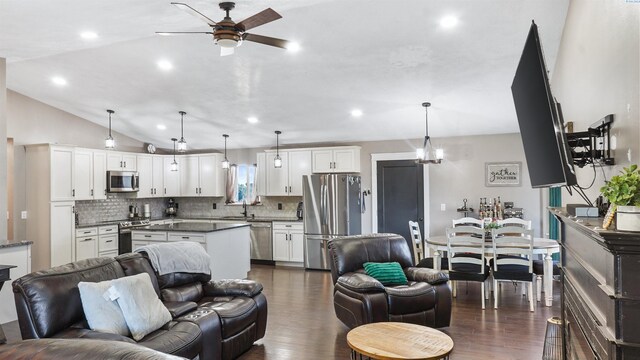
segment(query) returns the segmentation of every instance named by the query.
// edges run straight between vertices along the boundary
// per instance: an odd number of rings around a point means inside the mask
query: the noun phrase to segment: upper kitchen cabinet
[[[179,164],[181,196],[224,196],[224,172],[221,166],[222,157],[221,154],[208,154],[204,155],[191,155],[181,157]]]
[[[280,156],[282,160],[282,167],[276,169],[273,164],[276,156],[276,152],[267,152],[265,157],[266,179],[266,191],[265,195],[272,196],[302,196],[302,176],[311,174],[311,150],[290,150],[280,152]]]
[[[132,153],[109,152],[107,158],[107,170],[112,171],[136,171],[137,167],[136,162],[136,154]]]
[[[136,196],[140,198],[156,197],[160,197],[164,196],[164,164],[163,157],[159,155],[138,155],[136,158],[136,165],[139,176],[139,190]]]
[[[163,156],[163,172],[164,188],[162,196],[166,196],[171,197],[180,196],[180,173],[182,165],[182,158],[176,160],[178,163],[178,171],[171,171],[171,164],[175,158],[172,156]]]
[[[35,174],[31,173],[28,176],[42,176],[50,179],[50,201],[65,201],[74,200],[74,185],[73,187],[74,174],[73,170],[74,166],[74,149],[70,147],[50,146],[52,147],[37,147],[27,148],[27,162],[31,161],[36,170]],[[40,156],[43,153],[49,152],[50,157]],[[49,171],[50,168],[50,174],[43,174],[42,171]]]
[[[257,154],[256,169],[256,176],[255,181],[256,191],[256,195],[264,196],[267,192],[266,179],[267,179],[266,170],[266,155],[263,151]]]
[[[313,173],[356,173],[360,172],[360,147],[356,146],[347,146],[343,147],[337,147],[316,149],[312,150],[312,169]]]
[[[83,149],[77,148],[73,152],[73,167],[72,194],[74,200],[81,200],[106,199],[106,152],[99,150]],[[54,161],[52,169],[55,172],[58,167],[57,162]]]

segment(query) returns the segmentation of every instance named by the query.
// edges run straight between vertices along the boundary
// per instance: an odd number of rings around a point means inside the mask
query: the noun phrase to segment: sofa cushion
[[[165,288],[161,289],[161,293],[163,301],[172,301],[170,302],[179,301],[189,301],[196,302],[200,300],[203,296],[203,290],[202,283],[197,282],[175,287]]]
[[[137,342],[148,334],[158,329],[173,319],[167,309],[162,303],[155,293],[147,272],[140,274],[126,277],[114,280],[111,287],[108,292],[111,299],[117,300],[119,306],[124,316],[132,336]]]
[[[13,282],[13,290],[16,295],[16,301],[20,323],[26,326],[33,325],[32,329],[24,330],[21,325],[22,334],[24,339],[31,338],[50,337],[59,332],[84,319],[84,315],[77,283],[82,281],[89,282],[97,282],[119,278],[124,276],[124,272],[118,262],[112,258],[92,258],[32,273],[24,276]]]
[[[387,294],[388,308],[389,315],[402,314],[409,314],[427,310],[434,308],[436,301],[436,292],[434,287],[427,283],[423,282],[409,282],[407,285],[389,286],[385,288]]]
[[[144,272],[145,273],[149,274],[154,289],[159,297],[161,295],[159,286],[155,271],[151,265],[145,253],[128,253],[119,256],[115,258],[120,264],[126,276],[136,275]]]
[[[112,279],[105,281],[93,283],[91,282],[80,282],[78,286],[81,298],[83,310],[89,326],[92,330],[126,336],[130,334],[126,321],[120,308],[117,302],[104,296],[111,285]]]
[[[183,322],[171,321],[160,328],[150,333],[140,340],[138,344],[161,352],[184,357],[190,359],[196,358],[200,352],[203,343],[209,339],[204,339],[198,325],[190,322]]]
[[[391,285],[406,285],[408,282],[403,270],[399,263],[395,262],[378,263],[374,262],[367,262],[363,264],[366,274],[381,282],[384,286]]]
[[[251,298],[241,297],[205,297],[199,304],[201,308],[215,311],[218,315],[220,319],[222,331],[222,338],[226,339],[238,333],[252,324],[256,322],[257,316],[257,307],[255,303]]]

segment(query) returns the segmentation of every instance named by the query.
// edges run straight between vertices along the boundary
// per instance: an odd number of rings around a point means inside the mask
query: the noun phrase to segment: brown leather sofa
[[[150,276],[154,289],[172,315],[173,320],[160,329],[149,334],[141,340],[137,344],[165,353],[192,359],[198,356],[202,360],[233,359],[248,350],[255,341],[263,337],[266,331],[267,303],[260,284],[249,280],[233,280],[211,281],[210,275],[200,274],[174,273],[157,276],[145,254],[131,253],[112,258],[99,258],[89,259],[29,274],[13,282],[13,289],[22,339],[56,338],[113,340],[136,343],[133,339],[119,335],[101,333],[90,330],[85,319],[77,285],[82,281],[97,282],[146,272]]]
[[[413,323],[431,327],[449,327],[451,314],[451,291],[448,284],[448,275],[444,272],[413,266],[411,251],[404,237],[394,234],[371,234],[336,238],[329,242],[329,250],[331,261],[331,272],[334,284],[334,307],[337,318],[350,328],[369,323],[392,321]],[[362,267],[365,262],[398,262],[403,269],[408,280],[408,285],[392,286],[384,286],[377,280],[367,275]]]

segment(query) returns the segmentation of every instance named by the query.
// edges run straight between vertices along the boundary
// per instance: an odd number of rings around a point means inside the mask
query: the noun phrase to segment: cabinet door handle
[[[103,231],[107,232],[110,232],[114,229],[108,228],[110,229],[106,229]]]
[[[285,186],[285,193],[287,193],[287,186]]]
[[[149,235],[144,235],[145,238],[150,238],[153,236]]]
[[[124,162],[124,168],[126,168],[127,167],[126,162],[125,160]]]
[[[165,187],[164,189],[164,193],[166,196],[167,191]]]
[[[105,197],[107,195],[107,191],[105,188],[104,193]]]
[[[90,196],[94,196],[94,191],[95,190],[91,189]]]
[[[114,242],[113,241],[113,240],[107,240],[106,243]]]
[[[290,185],[289,187],[289,193],[293,192],[292,191],[292,187]]]
[[[92,232],[90,231],[85,231],[82,233],[86,234],[90,234]]]
[[[120,166],[122,169],[123,165],[123,163],[121,160],[120,162]]]
[[[182,240],[183,239],[187,240],[191,238],[188,236],[182,236]]]
[[[75,189],[72,189],[72,197],[75,197]]]
[[[95,240],[92,238],[87,238],[80,241],[81,242],[85,242]]]

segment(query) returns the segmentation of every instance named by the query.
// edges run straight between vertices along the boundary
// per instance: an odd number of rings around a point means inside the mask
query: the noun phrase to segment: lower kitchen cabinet
[[[296,262],[304,262],[304,257],[303,243],[304,235],[302,223],[282,222],[273,222],[273,261]]]
[[[118,255],[118,225],[108,225],[110,226],[90,227],[77,229],[75,233],[75,261],[91,258],[100,257],[114,257]]]

